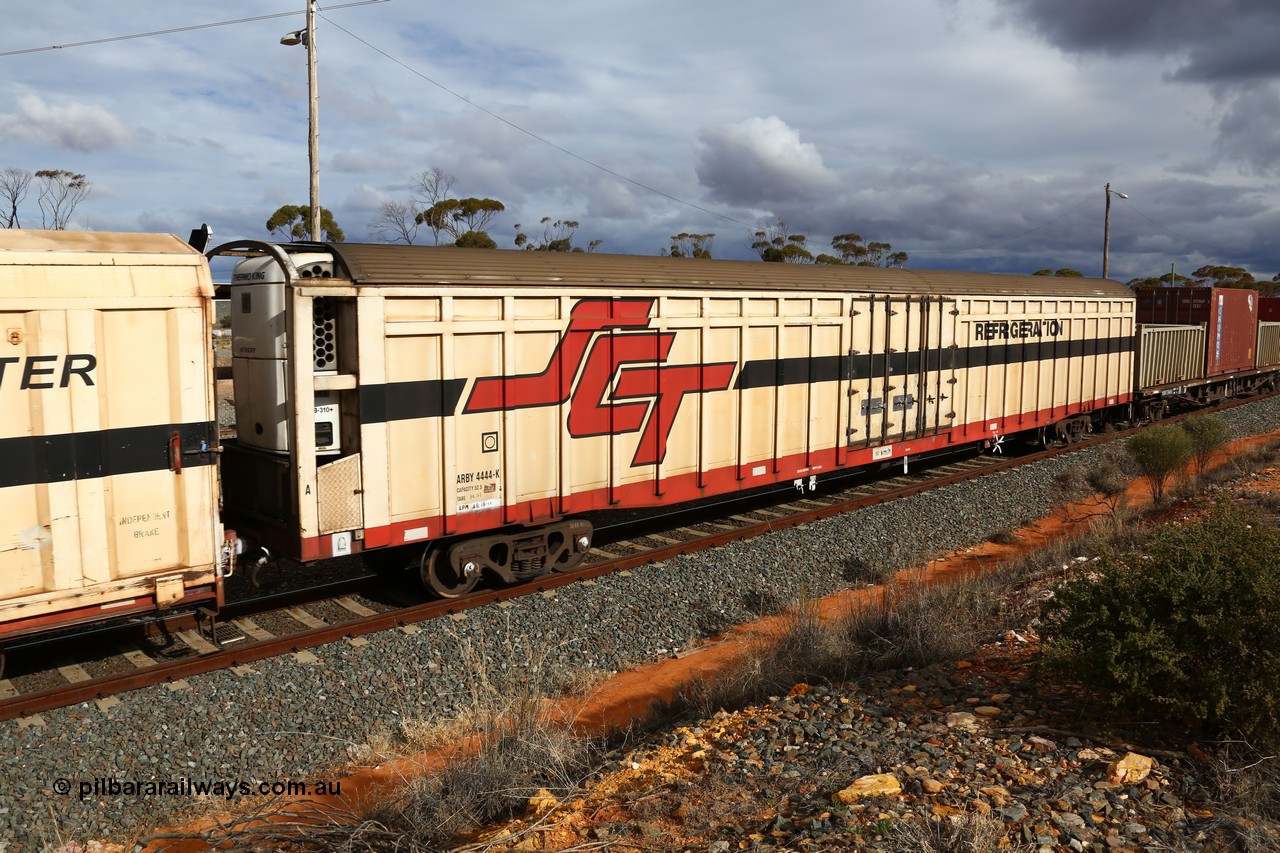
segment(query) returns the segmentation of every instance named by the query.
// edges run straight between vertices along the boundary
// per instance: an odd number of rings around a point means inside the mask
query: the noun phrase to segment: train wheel
[[[467,561],[463,567],[455,567],[443,551],[433,548],[425,552],[421,560],[420,571],[423,583],[436,594],[443,598],[449,599],[462,597],[471,592],[479,582],[481,575],[480,567],[473,562]]]

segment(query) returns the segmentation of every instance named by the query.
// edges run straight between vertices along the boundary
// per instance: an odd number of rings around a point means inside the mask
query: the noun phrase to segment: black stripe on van
[[[212,421],[181,424],[152,425],[77,433],[0,439],[0,488],[106,477],[172,468],[170,446],[173,433],[177,432],[183,453],[182,467],[196,467],[214,464],[215,453],[199,453],[201,446],[217,447],[217,427]]]
[[[742,366],[735,387],[740,389],[808,384],[850,379],[858,380],[917,374],[922,368],[922,352],[906,352],[751,360]],[[973,346],[962,349],[943,348],[929,351],[924,370],[962,369],[1042,361],[1061,358],[1131,352],[1135,348],[1133,335],[1100,339],[1035,341],[1026,339]],[[455,416],[467,379],[441,379],[359,386],[361,423],[374,424],[408,419]]]
[[[370,424],[419,418],[434,418],[454,415],[467,379],[448,379],[399,382],[380,385],[360,385],[360,413],[362,423]]]
[[[853,379],[861,380],[917,374],[922,370],[922,352],[916,351],[842,356],[799,357],[753,360],[744,364],[735,387],[745,389]],[[1008,342],[952,349],[946,348],[928,351],[926,370],[962,369],[1043,361],[1061,358],[1132,352],[1135,346],[1133,335],[1100,339],[1043,341],[1013,340]]]

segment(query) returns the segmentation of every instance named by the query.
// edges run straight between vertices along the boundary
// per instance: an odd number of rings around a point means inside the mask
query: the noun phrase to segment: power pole
[[[1104,238],[1102,272],[1102,276],[1105,280],[1108,276],[1109,235],[1110,225],[1111,196],[1114,194],[1122,199],[1128,199],[1128,195],[1118,191],[1112,190],[1110,182],[1105,185],[1104,193],[1106,198],[1105,208],[1104,229]]]
[[[1102,267],[1102,278],[1107,278],[1108,274],[1108,263],[1109,241],[1111,198],[1111,186],[1109,182],[1105,186],[1105,194],[1104,239]]]
[[[306,13],[308,82],[309,98],[309,152],[310,186],[309,200],[310,210],[310,234],[313,241],[322,240],[321,224],[321,211],[319,195],[319,148],[317,67],[315,29],[315,14],[316,0],[308,0]]]

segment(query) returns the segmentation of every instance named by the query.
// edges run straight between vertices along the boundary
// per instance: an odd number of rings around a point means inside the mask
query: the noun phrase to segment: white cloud
[[[696,171],[701,182],[715,199],[734,204],[764,206],[778,203],[817,199],[834,184],[834,176],[826,167],[816,145],[800,141],[800,134],[776,115],[765,118],[754,117],[738,123],[700,129]]]
[[[385,3],[331,10],[321,22],[319,76],[321,196],[353,241],[364,238],[379,196],[407,198],[411,176],[435,166],[457,177],[456,194],[498,199],[508,207],[491,232],[506,247],[516,222],[535,223],[543,216],[581,221],[580,239],[604,239],[606,251],[651,254],[680,231],[717,232],[716,257],[751,257],[748,232],[780,217],[822,248],[834,233],[854,231],[911,252],[910,266],[1026,271],[1052,266],[1099,272],[1103,186],[1111,180],[1132,196],[1112,219],[1111,267],[1119,277],[1148,276],[1208,259],[1272,276],[1280,266],[1275,224],[1280,215],[1280,53],[1268,52],[1280,25],[1276,0],[901,0],[887,4],[814,0],[798,15],[750,1],[733,8],[668,0],[562,1],[553,9],[507,0],[489,0],[436,13],[422,3]],[[0,82],[0,168],[64,168],[86,173],[96,189],[78,212],[94,228],[189,228],[207,220],[223,239],[266,236],[263,224],[276,207],[308,198],[306,52],[277,45],[280,34],[303,25],[303,15],[40,52],[41,47],[168,29],[192,23],[180,4],[42,0],[39,4],[5,3],[5,49],[36,51],[6,59]],[[225,0],[208,20],[248,18],[262,13],[253,0]],[[22,221],[39,221],[37,202],[27,198]]]
[[[58,148],[87,153],[120,147],[130,140],[130,132],[121,121],[99,105],[74,101],[52,104],[33,93],[17,97],[18,113],[0,116],[0,134],[9,139],[38,141]]]

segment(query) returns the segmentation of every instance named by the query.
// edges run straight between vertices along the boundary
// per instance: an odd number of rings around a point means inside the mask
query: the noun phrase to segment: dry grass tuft
[[[1213,756],[1211,772],[1212,799],[1217,813],[1216,823],[1233,843],[1232,849],[1247,853],[1273,853],[1280,848],[1280,755],[1258,757],[1256,751],[1243,744],[1225,744]]]
[[[1019,543],[1021,539],[1013,529],[1006,528],[997,531],[988,537],[988,541],[1001,545],[1014,545]]]
[[[814,601],[795,601],[778,623],[753,639],[737,664],[709,676],[700,676],[682,686],[667,711],[672,716],[687,714],[706,716],[722,709],[739,709],[787,691],[796,683],[840,683],[880,669],[923,665],[964,656],[1006,629],[1008,606],[1002,593],[1006,585],[986,575],[932,588],[914,580],[889,586],[879,604],[869,607],[853,606],[834,619],[823,620]]]
[[[532,797],[542,789],[559,798],[580,787],[594,764],[593,742],[567,730],[558,714],[549,711],[540,697],[524,696],[507,705],[488,730],[473,733],[479,746],[452,759],[440,770],[415,777],[403,786],[394,800],[381,804],[368,818],[402,833],[408,845],[435,850],[457,838],[460,834],[523,812]]]
[[[949,818],[924,821],[904,822],[897,824],[888,841],[888,850],[907,853],[1005,853],[1037,850],[1035,845],[1019,844],[1010,840],[1003,821],[997,817],[974,812]]]
[[[470,675],[461,711],[451,719],[406,721],[399,732],[402,752],[453,752],[449,759],[437,770],[408,779],[394,799],[378,804],[365,818],[400,834],[405,849],[441,849],[460,835],[524,811],[532,797],[542,789],[559,798],[578,788],[595,767],[601,742],[569,730],[565,712],[547,697],[564,694],[566,685],[585,691],[572,694],[584,705],[586,692],[600,681],[588,675],[553,684],[547,679],[545,662],[552,648],[516,647],[509,635],[500,643],[510,654],[505,667],[493,667],[482,652],[483,638],[474,643],[469,637],[456,637],[465,671]]]

